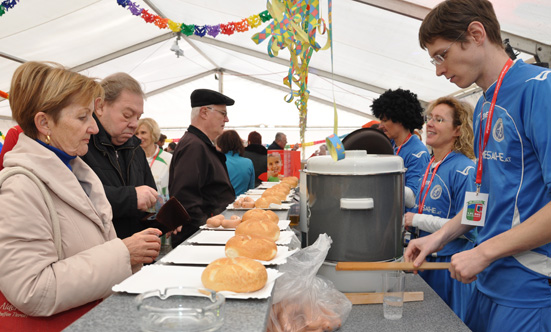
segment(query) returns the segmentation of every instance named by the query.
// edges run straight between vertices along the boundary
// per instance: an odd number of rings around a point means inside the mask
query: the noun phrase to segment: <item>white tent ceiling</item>
[[[237,129],[244,138],[251,129],[261,132],[265,143],[269,143],[277,131],[287,132],[290,142],[298,141],[298,109],[283,100],[288,91],[281,83],[288,70],[289,54],[286,49],[276,58],[270,58],[266,53],[267,41],[257,46],[250,38],[266,26],[227,36],[183,37],[179,42],[185,56],[177,58],[170,48],[176,36],[168,29],[161,29],[133,15],[114,0],[22,0],[0,18],[0,90],[7,91],[14,71],[21,62],[33,60],[57,62],[91,76],[102,78],[116,71],[127,72],[141,82],[148,96],[144,116],[156,119],[169,138],[179,138],[189,123],[189,94],[196,88],[219,89],[236,100],[235,106],[230,107],[230,121],[226,127]],[[447,94],[469,94],[435,75],[427,53],[418,46],[417,36],[420,20],[439,0],[400,1],[396,0],[333,0],[333,64],[330,50],[315,52],[310,63],[307,141],[320,140],[333,132],[333,100],[338,108],[339,135],[348,133],[371,119],[370,104],[384,90],[399,87],[412,90],[424,103]],[[512,46],[524,51],[520,57],[529,60],[537,53],[543,60],[551,59],[551,0],[494,0],[494,5],[502,26],[503,36],[510,38]],[[212,25],[237,21],[266,10],[266,0],[150,0],[134,2],[154,13],[185,24]],[[8,101],[0,99],[0,117],[7,119],[11,114]],[[320,0],[321,16],[328,20],[327,0]],[[327,37],[318,34],[318,41],[323,45]]]

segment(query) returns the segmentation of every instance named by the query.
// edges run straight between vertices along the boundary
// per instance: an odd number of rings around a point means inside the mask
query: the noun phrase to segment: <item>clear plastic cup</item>
[[[402,318],[403,310],[403,305],[405,286],[405,278],[406,274],[402,271],[389,271],[391,272],[386,272],[382,275],[383,281],[383,290],[384,294],[383,299],[383,310],[385,319],[396,320]]]

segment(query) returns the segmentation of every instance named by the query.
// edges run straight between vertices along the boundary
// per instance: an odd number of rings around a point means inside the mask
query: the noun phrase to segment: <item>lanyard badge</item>
[[[491,130],[493,115],[498,93],[505,75],[513,64],[513,60],[509,59],[508,60],[502,69],[496,83],[496,87],[488,113],[483,137],[482,135],[483,111],[481,109],[480,129],[479,154],[477,164],[476,182],[477,190],[476,192],[466,192],[465,197],[462,219],[461,223],[467,225],[480,226],[484,226],[488,202],[489,194],[485,193],[480,193],[480,189],[482,180],[483,166],[483,153],[487,145]]]

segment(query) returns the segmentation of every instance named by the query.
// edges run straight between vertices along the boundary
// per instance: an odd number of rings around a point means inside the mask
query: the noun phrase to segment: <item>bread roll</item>
[[[255,207],[260,208],[269,208],[270,204],[275,204],[280,205],[282,201],[273,196],[268,196],[266,197],[262,197],[258,199],[257,200],[255,203]]]
[[[253,237],[249,235],[237,235],[227,240],[225,247],[225,253],[228,258],[242,257],[246,257],[259,260],[268,261],[272,260],[277,255],[277,246],[274,241],[263,237]]]
[[[224,220],[224,216],[221,214],[208,218],[206,221],[206,225],[209,227],[216,228],[220,226],[222,221]]]
[[[267,210],[256,208],[246,212],[242,217],[242,221],[245,221],[249,219],[253,219],[268,220],[274,222],[276,225],[279,221],[279,218],[276,213],[271,210]]]
[[[259,262],[246,257],[237,257],[235,258],[221,258],[214,261],[209,264],[202,273],[201,280],[204,286],[215,291],[230,291],[240,293],[252,292],[263,288],[267,281],[267,272],[265,267]]]
[[[287,196],[288,195],[283,192],[279,191],[269,191],[271,192],[266,192],[262,194],[261,198],[264,197],[264,198],[269,197],[274,197],[281,202],[282,201],[286,200]]]
[[[235,234],[238,235],[243,235],[258,236],[265,237],[274,241],[278,240],[280,235],[280,231],[278,225],[270,221],[266,220],[252,219],[243,222],[236,227]]]
[[[286,182],[290,184],[293,188],[297,186],[298,184],[298,178],[293,176],[288,176],[290,177],[286,177],[281,180],[282,182]]]

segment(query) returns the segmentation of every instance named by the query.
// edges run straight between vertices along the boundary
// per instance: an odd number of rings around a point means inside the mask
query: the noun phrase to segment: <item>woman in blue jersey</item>
[[[404,199],[406,208],[410,208],[414,206],[415,199],[414,195],[419,184],[419,180],[427,166],[430,158],[429,153],[426,147],[417,136],[413,134],[415,129],[421,129],[423,125],[423,110],[418,100],[416,95],[408,90],[399,89],[395,90],[388,90],[377,99],[374,100],[371,106],[373,114],[381,121],[378,129],[383,131],[391,140],[394,147],[395,155],[402,157],[406,169],[405,178],[405,194]]]
[[[466,190],[472,187],[474,183],[474,164],[472,117],[473,110],[471,106],[452,97],[441,97],[431,104],[427,111],[426,120],[427,145],[432,148],[433,156],[422,177],[416,197],[415,213],[409,212],[405,214],[404,222],[406,227],[417,227],[420,231],[420,236],[425,236],[436,231],[462,210]],[[464,284],[452,278],[447,270],[432,270],[419,273],[423,278],[453,310],[460,318],[464,318],[467,302],[473,289],[473,284]],[[433,262],[450,262],[453,254],[473,247],[474,236],[471,232],[451,242],[426,260]]]

